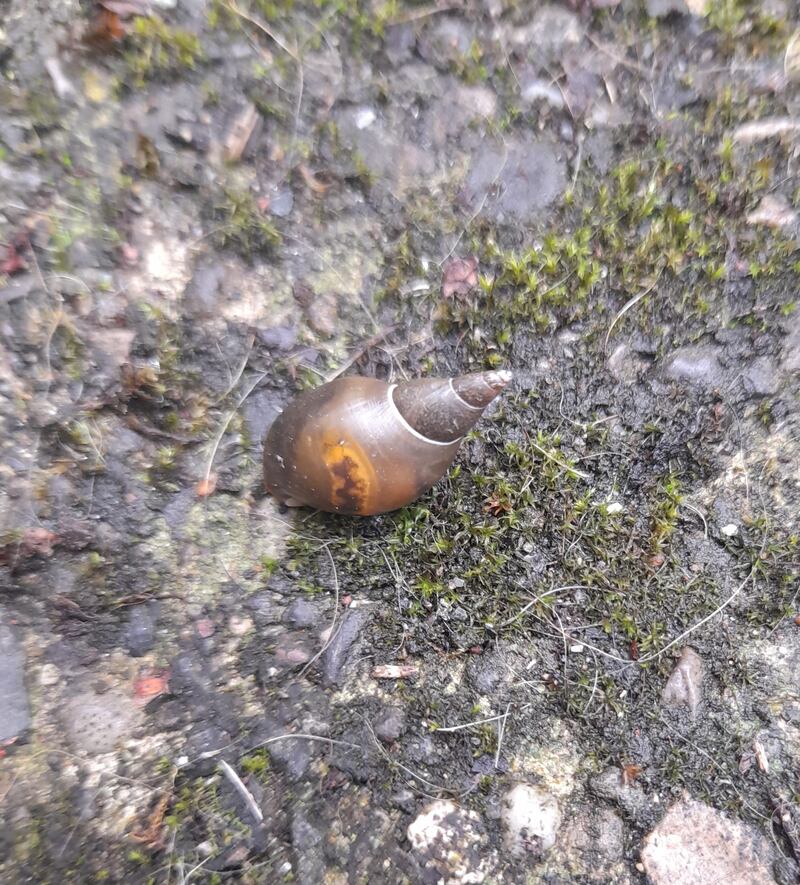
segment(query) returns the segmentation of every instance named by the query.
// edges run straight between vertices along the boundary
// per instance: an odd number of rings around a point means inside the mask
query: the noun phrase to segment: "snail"
[[[488,371],[447,379],[424,379],[393,384],[372,378],[352,376],[340,378],[300,394],[277,416],[264,440],[264,479],[267,490],[279,501],[290,506],[307,505],[323,511],[354,515],[375,515],[406,506],[439,481],[453,461],[466,432],[472,428],[487,407],[513,378],[509,371]]]

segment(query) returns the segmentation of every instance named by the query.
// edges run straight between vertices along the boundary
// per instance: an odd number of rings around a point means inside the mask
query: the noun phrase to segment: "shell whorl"
[[[489,371],[460,376],[453,379],[424,379],[398,384],[391,392],[393,402],[399,413],[412,429],[426,439],[440,443],[451,443],[461,439],[476,423],[485,409],[511,381],[513,375],[507,371]]]

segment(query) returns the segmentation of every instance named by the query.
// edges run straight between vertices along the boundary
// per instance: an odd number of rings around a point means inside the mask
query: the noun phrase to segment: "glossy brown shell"
[[[397,509],[413,501],[442,477],[457,453],[462,438],[449,442],[437,442],[426,438],[412,429],[399,413],[392,399],[392,386],[372,378],[346,377],[299,395],[277,418],[266,435],[264,450],[264,471],[266,488],[279,500],[293,504],[304,504],[325,511],[357,515],[372,515]]]

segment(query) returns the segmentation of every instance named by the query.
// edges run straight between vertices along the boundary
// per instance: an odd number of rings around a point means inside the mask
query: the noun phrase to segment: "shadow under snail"
[[[298,396],[280,413],[268,431],[264,443],[264,479],[267,490],[279,501],[293,507],[307,505],[320,510],[353,515],[376,515],[408,505],[440,480],[452,463],[464,436],[513,377],[509,371],[488,371],[447,379],[425,379],[391,384],[372,378],[352,376],[337,379]]]

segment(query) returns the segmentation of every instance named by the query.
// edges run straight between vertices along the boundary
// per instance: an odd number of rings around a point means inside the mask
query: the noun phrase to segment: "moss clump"
[[[128,49],[125,53],[125,62],[132,76],[134,86],[141,87],[154,78],[172,75],[188,68],[194,68],[203,55],[199,39],[196,34],[186,30],[169,26],[157,16],[141,16],[134,18],[127,40]]]
[[[246,191],[230,189],[225,191],[215,210],[215,219],[219,224],[215,231],[215,240],[220,247],[232,249],[248,260],[258,254],[272,255],[281,241],[281,235],[272,222],[263,215],[253,195]]]

